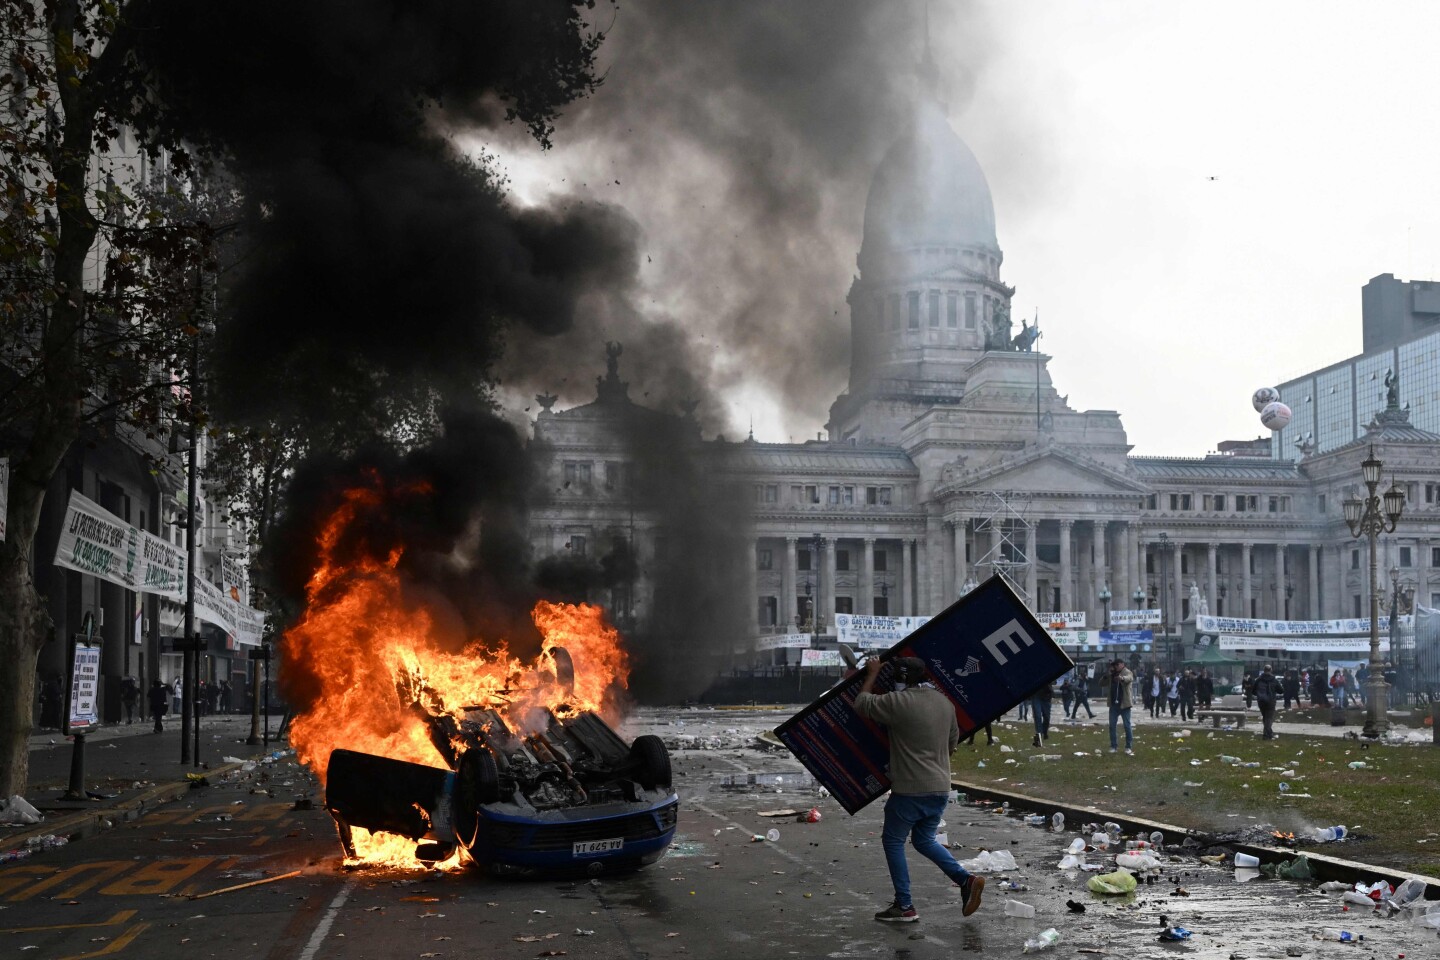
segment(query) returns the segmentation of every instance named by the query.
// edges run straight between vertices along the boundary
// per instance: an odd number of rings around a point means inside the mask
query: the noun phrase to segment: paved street
[[[852,818],[817,794],[790,755],[756,749],[752,736],[789,714],[779,711],[645,711],[625,732],[651,732],[692,748],[673,751],[683,812],[677,844],[662,862],[633,876],[587,881],[496,882],[472,870],[443,875],[372,870],[341,872],[333,828],[323,809],[293,809],[315,783],[288,759],[229,775],[159,810],[100,835],[0,867],[0,950],[11,956],[52,958],[131,957],[152,960],[221,956],[311,960],[330,958],[609,957],[951,957],[960,952],[1018,955],[1025,939],[1052,925],[1063,937],[1056,956],[1097,949],[1130,957],[1186,956],[1204,958],[1284,956],[1286,945],[1320,957],[1341,949],[1310,938],[1329,927],[1366,934],[1365,956],[1440,956],[1440,942],[1400,923],[1339,913],[1337,902],[1305,885],[1275,881],[1236,882],[1233,872],[1188,858],[1168,864],[1163,876],[1129,897],[1101,898],[1084,891],[1085,874],[1060,872],[1055,865],[1075,832],[1058,835],[972,805],[957,805],[947,819],[957,855],[969,858],[984,848],[1011,851],[1020,867],[1006,875],[1030,887],[1014,897],[1037,908],[1034,921],[1009,918],[994,875],[981,912],[962,919],[955,888],[927,863],[911,856],[920,923],[882,926],[870,917],[890,896],[878,835],[881,813],[877,805]],[[825,817],[814,825],[757,816],[760,810],[817,805]],[[1161,917],[1195,932],[1184,946],[1160,943]],[[201,899],[190,897],[294,871],[298,876]],[[148,741],[139,736],[116,738],[115,754]],[[1070,898],[1088,905],[1084,915],[1066,911]],[[774,827],[778,842],[751,840]]]

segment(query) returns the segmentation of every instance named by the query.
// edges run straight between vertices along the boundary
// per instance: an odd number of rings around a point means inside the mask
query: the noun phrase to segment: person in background
[[[1030,703],[1034,724],[1035,734],[1031,744],[1036,747],[1041,747],[1048,736],[1050,727],[1051,707],[1054,696],[1054,688],[1052,684],[1046,683],[1033,694]]]
[[[1123,660],[1117,658],[1111,664],[1108,695],[1107,693],[1111,753],[1118,752],[1117,721],[1123,719],[1125,734],[1125,752],[1127,756],[1133,756],[1133,731],[1131,715],[1133,703],[1132,698],[1133,673],[1125,667]]]
[[[172,683],[173,701],[172,711],[178,714],[182,711],[183,684],[182,678],[176,677]]]
[[[1142,708],[1153,717],[1154,716],[1153,707],[1155,697],[1154,692],[1154,669],[1152,665],[1141,678]]]
[[[1398,673],[1392,663],[1386,661],[1382,668],[1382,677],[1389,686],[1390,707],[1405,704],[1405,698],[1398,685]]]
[[[1178,673],[1173,673],[1167,676],[1165,683],[1167,701],[1169,708],[1169,714],[1172,718],[1177,715],[1180,703],[1180,677]]]
[[[1261,714],[1263,725],[1262,737],[1267,741],[1275,738],[1273,727],[1276,703],[1280,690],[1280,684],[1273,672],[1273,666],[1267,663],[1254,683],[1254,696]]]
[[[1062,681],[1060,686],[1060,690],[1062,703],[1062,716],[1068,719],[1071,717],[1071,708],[1074,698],[1074,685],[1072,682],[1071,675],[1066,675]]]
[[[1158,718],[1163,712],[1163,706],[1164,700],[1162,675],[1159,669],[1155,668],[1152,673],[1149,684],[1151,692],[1151,704],[1150,711],[1152,718]]]
[[[1214,690],[1214,680],[1207,669],[1203,669],[1196,680],[1196,691],[1197,701],[1201,707],[1208,710],[1212,705]]]
[[[127,675],[122,679],[121,688],[121,697],[127,725],[134,723],[140,693],[139,682],[132,675]]]
[[[1083,706],[1087,713],[1087,718],[1093,718],[1094,715],[1089,702],[1089,667],[1085,667],[1076,675],[1074,685],[1074,704],[1071,711],[1071,719],[1078,719],[1078,711]]]
[[[1354,684],[1352,689],[1363,707],[1368,705],[1367,697],[1368,693],[1367,685],[1370,675],[1367,663],[1362,663],[1354,674]]]
[[[1299,674],[1294,668],[1286,670],[1282,683],[1282,688],[1284,704],[1284,710],[1291,710],[1292,700],[1297,707],[1300,701],[1300,692],[1301,686]]]
[[[959,730],[954,705],[928,681],[925,661],[914,657],[900,657],[894,663],[895,679],[905,688],[882,694],[873,693],[873,687],[885,662],[874,656],[866,664],[865,679],[854,703],[858,715],[886,727],[889,737],[889,774],[893,786],[885,806],[882,842],[895,897],[890,906],[874,915],[881,922],[913,922],[919,919],[912,900],[905,846],[907,835],[915,848],[961,888],[963,916],[971,916],[979,906],[986,878],[969,874],[936,839],[936,831],[951,791],[950,757],[959,742]]]
[[[1189,722],[1194,720],[1196,694],[1197,690],[1196,680],[1192,670],[1185,670],[1177,682],[1177,689],[1180,705],[1180,716],[1183,722]]]
[[[150,713],[154,723],[153,733],[163,733],[162,718],[167,711],[171,692],[161,680],[157,679],[152,682],[148,697]]]
[[[1343,708],[1348,707],[1345,678],[1342,670],[1338,668],[1332,673],[1329,681],[1332,699],[1335,705]]]

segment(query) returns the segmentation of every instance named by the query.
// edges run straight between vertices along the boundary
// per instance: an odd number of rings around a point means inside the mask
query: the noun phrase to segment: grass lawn
[[[1343,824],[1351,828],[1351,837],[1339,843],[1299,846],[1357,860],[1440,877],[1440,749],[1430,746],[1390,746],[1289,734],[1277,723],[1277,739],[1266,742],[1253,732],[1192,727],[1189,737],[1176,737],[1177,727],[1145,725],[1136,714],[1135,757],[1109,753],[1108,727],[1056,724],[1044,749],[1031,747],[1031,724],[996,724],[997,745],[960,745],[952,763],[957,779],[1154,819],[1212,833],[1248,832],[1263,824],[1302,836],[1315,827]],[[1222,763],[1222,754],[1260,765],[1252,768]],[[1052,762],[1029,759],[1040,754],[1061,756]],[[1350,769],[1354,761],[1365,762],[1365,769]],[[1278,790],[1281,781],[1289,784],[1288,794]]]

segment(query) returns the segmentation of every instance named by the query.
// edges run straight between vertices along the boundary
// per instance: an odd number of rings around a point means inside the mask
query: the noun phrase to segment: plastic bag
[[[1087,881],[1087,888],[1092,892],[1104,894],[1125,894],[1133,892],[1138,885],[1135,876],[1128,871],[1122,868],[1111,873],[1094,876]]]
[[[1265,864],[1260,868],[1268,877],[1282,879],[1311,880],[1314,875],[1307,856],[1301,855],[1292,860]]]
[[[1143,872],[1159,868],[1162,864],[1159,859],[1147,853],[1123,853],[1116,856],[1116,861],[1118,866],[1134,871]]]
[[[0,801],[0,822],[16,824],[32,824],[40,822],[43,818],[42,814],[22,796],[17,794],[13,796],[7,801]]]
[[[961,866],[969,873],[982,873],[1018,870],[1018,864],[1011,853],[1007,850],[997,850],[995,851],[984,851],[975,858],[961,862]]]

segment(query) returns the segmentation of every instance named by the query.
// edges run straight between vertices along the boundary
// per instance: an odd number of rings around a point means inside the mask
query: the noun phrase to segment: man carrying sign
[[[872,690],[883,663],[877,656],[867,661],[865,680],[854,702],[858,715],[887,727],[889,738],[889,774],[893,788],[886,803],[882,842],[894,890],[894,902],[874,918],[886,922],[914,922],[920,918],[912,902],[905,843],[908,834],[916,850],[934,863],[961,888],[965,917],[979,909],[985,878],[969,874],[936,839],[936,831],[951,790],[950,756],[960,741],[954,705],[926,679],[926,663],[917,657],[902,657],[894,661],[897,690],[877,696]]]

